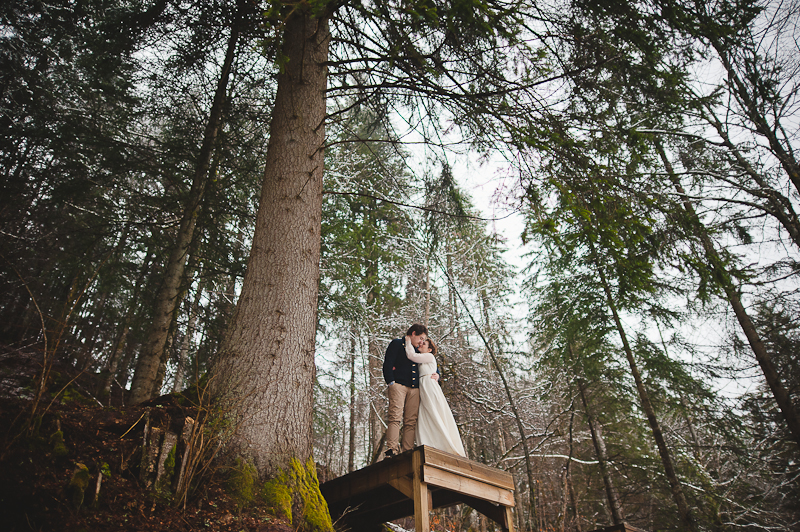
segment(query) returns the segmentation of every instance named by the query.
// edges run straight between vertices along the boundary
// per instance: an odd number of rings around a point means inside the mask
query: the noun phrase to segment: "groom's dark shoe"
[[[385,457],[388,458],[394,456],[395,452],[391,449],[387,449],[385,452]]]

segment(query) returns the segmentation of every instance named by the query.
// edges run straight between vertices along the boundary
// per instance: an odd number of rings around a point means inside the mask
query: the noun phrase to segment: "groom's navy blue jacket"
[[[383,373],[386,383],[394,382],[412,388],[419,388],[419,369],[418,364],[413,362],[406,357],[405,346],[405,338],[392,340],[387,348],[383,366]]]

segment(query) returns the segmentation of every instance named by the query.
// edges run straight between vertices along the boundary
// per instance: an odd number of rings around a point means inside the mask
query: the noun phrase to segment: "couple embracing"
[[[386,433],[387,457],[395,455],[413,448],[415,439],[418,445],[427,445],[452,454],[466,456],[458,429],[448,404],[438,383],[439,377],[435,358],[437,350],[424,325],[414,324],[408,330],[404,338],[392,340],[387,348],[383,366],[383,375],[388,386],[387,393],[389,401],[388,424]],[[403,426],[402,444],[398,442],[401,422]]]

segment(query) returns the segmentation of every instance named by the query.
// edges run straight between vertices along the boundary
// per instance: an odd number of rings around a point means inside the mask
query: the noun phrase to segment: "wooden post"
[[[504,522],[505,529],[509,532],[515,532],[514,519],[512,509],[510,506],[504,506],[504,518],[505,524]]]
[[[422,481],[422,455],[423,449],[418,449],[413,452],[412,460],[413,476],[414,508],[415,520],[415,532],[430,532],[430,526],[429,509],[432,502],[427,484]]]

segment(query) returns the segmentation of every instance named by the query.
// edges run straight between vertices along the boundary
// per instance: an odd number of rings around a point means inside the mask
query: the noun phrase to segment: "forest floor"
[[[170,531],[288,532],[294,530],[289,524],[256,507],[238,511],[236,503],[225,493],[224,484],[212,476],[194,491],[184,505],[176,506],[170,497],[157,494],[143,485],[137,472],[142,441],[144,406],[103,406],[86,391],[91,389],[93,376],[83,376],[68,366],[54,368],[55,380],[68,383],[55,400],[49,395],[39,410],[44,412],[38,431],[23,430],[31,415],[34,379],[42,363],[35,357],[4,349],[0,354],[0,529],[6,532],[39,531],[143,532]],[[84,494],[84,501],[77,509],[68,486],[78,463],[88,468],[90,478]],[[60,430],[65,448],[57,449],[55,434]],[[99,495],[95,498],[98,477],[103,471]],[[51,386],[56,391],[62,387]]]

